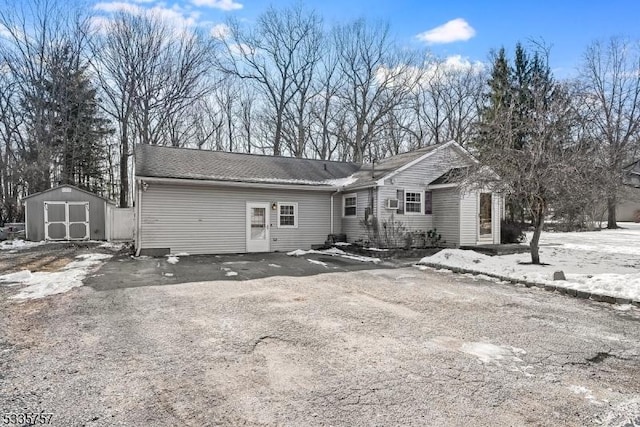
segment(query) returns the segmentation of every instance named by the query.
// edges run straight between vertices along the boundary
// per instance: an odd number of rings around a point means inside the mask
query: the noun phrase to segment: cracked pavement
[[[402,268],[330,273],[301,277],[276,276],[242,281],[235,280],[97,290],[87,286],[54,297],[19,303],[7,299],[8,291],[0,287],[0,412],[52,412],[52,425],[76,426],[137,425],[340,425],[351,426],[392,425],[566,425],[630,425],[640,423],[640,310],[570,298],[553,293],[430,270]]]

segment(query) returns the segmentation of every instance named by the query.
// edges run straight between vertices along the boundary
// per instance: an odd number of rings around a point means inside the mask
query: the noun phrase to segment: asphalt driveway
[[[170,257],[133,257],[126,253],[120,253],[92,275],[85,280],[85,284],[97,290],[107,290],[121,288],[222,280],[241,281],[276,276],[298,277],[315,275],[331,272],[343,272],[387,268],[395,265],[387,262],[381,263],[366,262],[324,254],[312,253],[299,257],[278,253],[223,255],[195,255]]]
[[[569,298],[541,291],[415,268],[385,268],[294,277],[280,275],[250,280],[230,280],[171,285],[103,288],[81,287],[61,295],[20,303],[0,297],[0,413],[52,412],[52,425],[68,426],[157,425],[319,425],[369,426],[374,425],[577,425],[629,425],[640,422],[640,315],[636,309]]]

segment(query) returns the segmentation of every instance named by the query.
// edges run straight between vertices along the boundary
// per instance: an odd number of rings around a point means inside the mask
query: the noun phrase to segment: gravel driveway
[[[162,425],[343,425],[347,426],[396,425],[627,425],[632,420],[640,424],[640,314],[637,308],[620,307],[569,298],[536,289],[527,289],[438,272],[403,268],[331,273],[304,277],[277,276],[243,281],[223,281],[97,290],[87,286],[47,299],[17,303],[0,296],[0,412],[53,412],[52,424],[61,426]]]

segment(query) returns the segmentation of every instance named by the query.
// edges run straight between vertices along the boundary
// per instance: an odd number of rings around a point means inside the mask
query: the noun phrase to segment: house
[[[619,201],[616,207],[616,219],[619,221],[640,221],[640,160],[637,160],[623,168],[623,183],[625,184]]]
[[[436,227],[450,246],[500,243],[500,217],[502,198],[497,194],[475,190],[464,190],[451,179],[451,171],[469,166],[475,159],[454,141],[427,147],[364,165],[342,162],[210,151],[146,145],[137,145],[135,156],[135,206],[136,228],[135,244],[138,254],[159,255],[184,252],[199,254],[287,251],[323,243],[329,234],[346,234],[349,242],[368,238],[364,223],[373,220],[402,222],[408,230],[429,230]]]
[[[98,195],[69,184],[65,184],[47,190],[29,195],[23,199],[25,211],[25,238],[32,241],[51,240],[107,240],[109,233],[107,219],[109,215],[108,210],[114,206],[112,202]]]

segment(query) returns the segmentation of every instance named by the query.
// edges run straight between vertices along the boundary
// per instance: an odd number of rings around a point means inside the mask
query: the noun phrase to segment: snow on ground
[[[42,245],[46,243],[45,241],[34,242],[21,240],[20,238],[15,240],[9,240],[0,242],[0,250],[15,250],[26,249],[28,248]]]
[[[177,256],[173,255],[169,255],[168,257],[167,255],[167,262],[171,264],[177,264],[179,262],[179,258]]]
[[[529,253],[497,256],[492,257],[468,250],[445,249],[432,256],[423,258],[420,263],[433,263],[472,270],[482,273],[495,274],[511,278],[583,291],[590,293],[640,301],[640,224],[630,223],[618,223],[624,229],[587,232],[555,233],[543,233],[540,242],[540,254],[541,262],[551,264],[546,266],[525,264],[531,261]],[[553,273],[561,269],[566,275],[567,281],[553,281]]]
[[[82,281],[91,271],[95,271],[104,261],[113,255],[95,253],[90,254],[78,255],[75,260],[68,264],[60,270],[55,272],[33,272],[26,270],[0,276],[0,283],[5,283],[11,285],[21,285],[26,286],[16,295],[11,298],[17,299],[35,299],[66,292],[71,289],[82,285]]]
[[[230,277],[239,275],[238,274],[238,273],[234,271],[227,271],[225,275],[225,276]]]
[[[277,268],[281,268],[281,266],[277,264],[268,264],[269,267]]]
[[[118,251],[123,249],[124,248],[126,244],[124,243],[104,242],[97,247],[101,248],[108,249],[115,251]]]
[[[314,264],[324,266],[322,267],[328,268],[328,265],[324,262],[318,260],[308,259],[307,260],[307,261]]]
[[[364,262],[372,262],[377,264],[381,262],[380,258],[369,257],[360,255],[351,254],[337,248],[328,248],[330,249],[318,250],[304,250],[298,249],[287,253],[288,256],[302,256],[310,254],[321,254],[340,257],[354,260]]]

